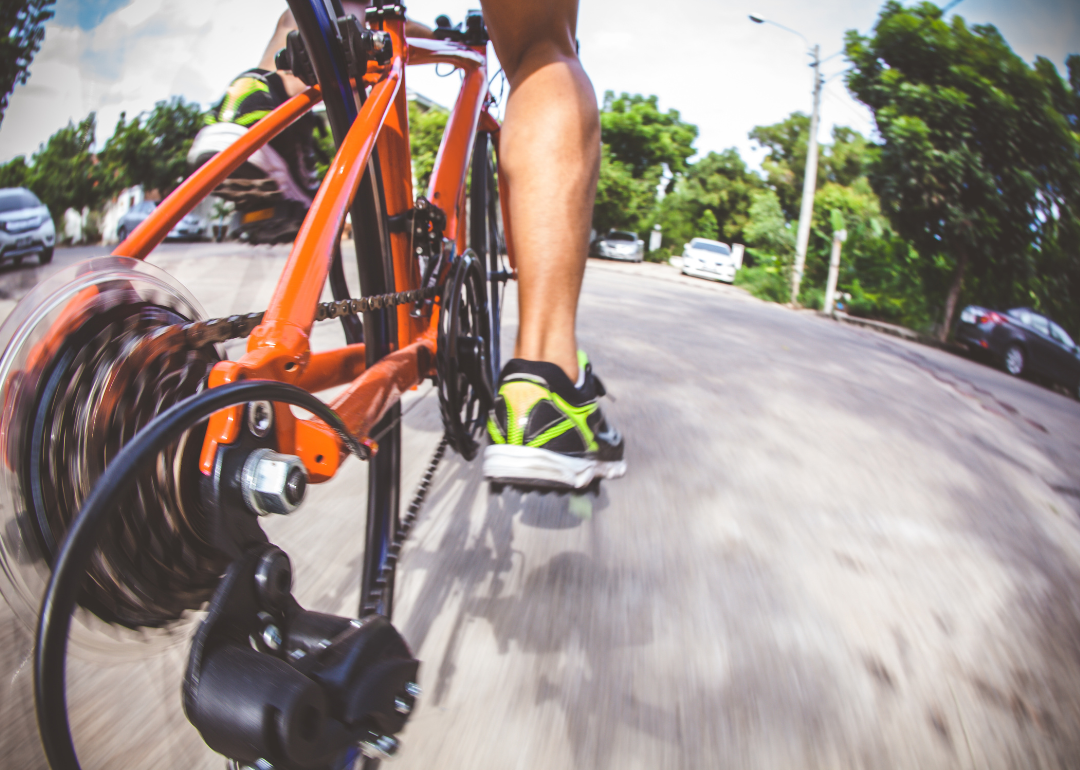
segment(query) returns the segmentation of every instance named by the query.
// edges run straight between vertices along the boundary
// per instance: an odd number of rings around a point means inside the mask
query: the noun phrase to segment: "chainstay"
[[[448,446],[448,438],[444,435],[437,447],[400,522],[379,573],[364,604],[364,614],[376,611],[381,593],[387,586],[403,547],[423,505],[435,474]],[[317,308],[315,321],[331,320],[347,315],[368,312],[404,304],[418,303],[438,296],[443,286],[437,285],[421,289],[320,303]],[[264,311],[188,323],[181,327],[187,343],[196,348],[247,337],[263,321]]]
[[[381,593],[387,586],[403,547],[415,523],[429,490],[435,474],[448,446],[448,438],[444,435],[437,447],[400,522],[379,573],[364,603],[364,614],[376,611]],[[345,315],[363,313],[404,304],[418,303],[438,296],[443,286],[437,285],[421,289],[320,303],[317,309],[315,321],[335,319]],[[263,321],[264,311],[189,323],[181,327],[187,343],[196,348],[247,337]]]
[[[344,316],[388,308],[399,305],[416,303],[436,297],[442,286],[431,286],[427,288],[319,303],[315,321],[331,320]],[[265,311],[188,323],[182,326],[186,342],[194,348],[247,337],[263,320]]]
[[[374,582],[363,604],[362,616],[376,612],[382,592],[388,587],[391,575],[395,569],[403,547],[414,525],[431,486],[435,474],[448,446],[448,438],[444,435],[437,447],[417,487],[412,500],[401,519],[399,526],[389,547],[378,576]]]

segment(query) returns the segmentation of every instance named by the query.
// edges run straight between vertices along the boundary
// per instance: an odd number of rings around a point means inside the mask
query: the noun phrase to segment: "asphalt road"
[[[1080,758],[1080,402],[951,354],[754,300],[735,288],[680,277],[672,267],[590,261],[581,306],[580,335],[612,397],[603,408],[627,438],[628,475],[584,496],[488,491],[477,463],[445,460],[400,568],[397,623],[422,660],[422,703],[405,733],[397,768],[1067,768]],[[77,742],[88,767],[222,768],[181,716],[179,691],[189,623],[173,631],[171,643],[125,644],[119,656],[82,655],[68,669]],[[268,523],[271,537],[293,557],[298,600],[313,609],[347,614],[356,604],[366,475],[358,464],[312,492],[301,513]],[[165,246],[152,258],[196,293],[212,316],[263,308],[286,250],[203,244]],[[21,768],[42,766],[31,714],[28,632],[0,608],[0,765]],[[411,490],[441,434],[436,398],[423,389],[407,396],[403,490]],[[14,301],[40,278],[42,270],[0,270],[0,292]],[[324,325],[317,342],[330,345],[338,331]],[[58,250],[58,266],[83,255]]]

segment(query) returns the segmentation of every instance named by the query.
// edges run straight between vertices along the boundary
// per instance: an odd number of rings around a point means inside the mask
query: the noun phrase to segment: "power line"
[[[866,121],[868,117],[867,115],[858,113],[847,100],[842,98],[828,87],[822,90],[824,90],[827,96],[830,96],[834,101],[842,106],[861,121]],[[869,118],[873,122],[873,114],[871,111]]]

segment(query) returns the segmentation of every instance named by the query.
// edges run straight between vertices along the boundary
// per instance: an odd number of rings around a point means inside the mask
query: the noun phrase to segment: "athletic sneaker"
[[[297,233],[318,186],[313,132],[318,126],[318,119],[308,113],[253,154],[214,190],[214,195],[233,202],[241,216],[241,228],[251,242],[260,243],[290,241]],[[202,165],[242,136],[256,123],[289,98],[278,73],[252,68],[233,80],[222,99],[205,119],[206,124],[197,134],[187,158],[189,165],[194,168]]]
[[[519,485],[571,489],[581,489],[597,478],[618,478],[626,472],[621,435],[607,423],[597,402],[606,392],[584,353],[579,351],[579,365],[584,372],[583,384],[577,388],[560,367],[551,363],[512,359],[505,365],[500,378],[494,408],[488,422],[488,430],[492,443],[485,448],[483,468],[485,477],[495,482]]]

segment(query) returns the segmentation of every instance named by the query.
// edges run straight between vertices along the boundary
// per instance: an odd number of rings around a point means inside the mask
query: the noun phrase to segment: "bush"
[[[653,251],[646,251],[644,259],[649,262],[662,263],[666,263],[669,261],[671,254],[671,247],[662,247]]]
[[[807,287],[802,290],[799,298],[800,304],[809,309],[820,310],[824,307],[824,289],[817,287]]]
[[[845,304],[845,311],[851,315],[901,324],[911,321],[906,317],[903,299],[865,291],[856,278],[846,290],[852,297]]]
[[[783,270],[775,265],[760,265],[752,267],[744,266],[737,271],[734,281],[734,285],[744,288],[757,298],[769,301],[781,303],[787,302],[789,298],[790,288]]]

